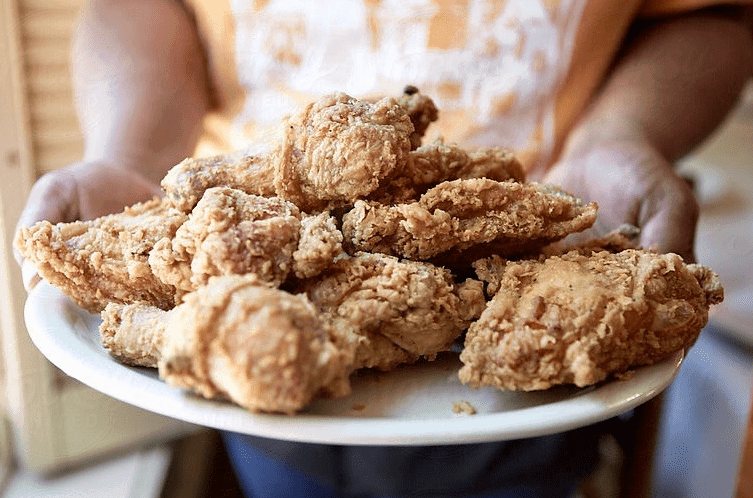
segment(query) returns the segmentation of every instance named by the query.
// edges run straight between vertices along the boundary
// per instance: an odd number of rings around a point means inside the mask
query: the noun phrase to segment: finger
[[[21,261],[22,280],[25,288],[27,292],[31,292],[42,279],[37,272],[37,271],[33,264],[26,260]]]
[[[644,247],[662,252],[672,252],[678,254],[687,262],[695,262],[694,248],[696,227],[699,215],[699,206],[692,193],[681,190],[676,192],[674,196],[664,196],[650,217],[641,223],[641,233],[640,242]]]

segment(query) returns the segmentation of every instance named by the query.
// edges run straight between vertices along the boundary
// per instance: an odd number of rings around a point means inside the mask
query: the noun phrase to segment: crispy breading
[[[33,263],[41,277],[60,289],[80,306],[91,312],[99,312],[110,302],[127,302],[144,301],[163,309],[170,309],[176,302],[175,288],[159,280],[153,273],[148,263],[149,254],[156,242],[166,237],[171,237],[186,218],[184,214],[157,199],[125,208],[122,213],[105,216],[91,221],[81,221],[54,225],[44,220],[32,226],[19,229],[15,238],[15,245],[22,256]]]
[[[415,149],[421,145],[422,139],[430,124],[438,119],[439,115],[439,111],[431,98],[421,93],[416,87],[410,85],[405,87],[403,94],[397,100],[398,104],[405,109],[413,125],[414,129],[410,136],[411,149]]]
[[[392,98],[385,98],[373,104],[355,99],[341,92],[313,101],[299,113],[289,118],[283,127],[283,135],[275,165],[274,187],[277,195],[296,204],[304,211],[309,212],[329,206],[346,205],[375,191],[383,181],[403,169],[411,147],[410,136],[414,129],[406,110]]]
[[[707,322],[709,306],[723,300],[723,290],[716,275],[707,268],[693,264],[687,266],[677,254],[657,254],[649,251],[629,249],[615,253],[600,251],[586,255],[577,251],[538,260],[507,262],[497,258],[489,265],[481,265],[488,272],[497,271],[494,297],[480,317],[469,329],[460,358],[464,364],[459,373],[460,379],[472,386],[491,385],[510,390],[539,390],[559,384],[591,385],[636,366],[655,363],[675,351],[690,347]]]
[[[369,200],[376,201],[385,204],[403,203],[416,200],[429,189],[446,180],[484,178],[499,181],[511,180],[521,182],[525,182],[525,175],[521,164],[512,152],[503,148],[486,148],[466,149],[454,144],[445,144],[442,140],[420,147],[410,152],[408,163],[393,179],[369,196]]]
[[[100,331],[105,345],[118,359],[128,364],[158,366],[159,376],[172,385],[190,390],[208,398],[226,398],[252,411],[294,413],[303,408],[317,395],[341,396],[350,392],[348,376],[352,368],[352,352],[336,347],[329,331],[317,312],[305,296],[295,295],[263,285],[254,275],[215,277],[208,284],[185,296],[185,302],[168,312],[140,304],[123,305],[111,304],[105,310]]]
[[[442,255],[443,259],[458,257],[471,248],[474,260],[482,254],[510,255],[535,251],[547,244],[591,226],[596,216],[596,204],[586,204],[554,187],[535,183],[501,182],[488,179],[470,179],[444,182],[428,191],[416,202],[388,206],[373,202],[359,201],[343,218],[343,231],[346,249],[353,251],[370,251],[399,256],[415,260],[426,260]]]
[[[327,211],[313,216],[304,215],[301,220],[300,235],[297,248],[293,255],[293,272],[297,278],[302,279],[314,277],[323,271],[336,259],[344,255],[342,246],[343,236],[337,226],[336,220]]]
[[[241,152],[235,152],[206,158],[187,158],[169,170],[160,183],[166,199],[173,207],[186,213],[190,212],[208,189],[214,187],[231,187],[249,194],[272,197],[275,193],[273,186],[274,172],[273,164],[269,155],[254,155]]]
[[[269,198],[251,195],[229,187],[214,187],[207,190],[185,221],[176,231],[174,237],[166,237],[156,243],[149,257],[149,264],[154,272],[162,281],[175,287],[180,295],[195,290],[213,276],[254,273],[262,280],[279,285],[285,280],[293,265],[293,253],[297,250],[301,227],[301,215],[299,209],[291,203],[275,197]]]
[[[473,311],[479,309],[478,304],[483,298],[480,287],[465,286],[462,293],[453,280],[450,272],[426,263],[399,260],[387,255],[362,253],[335,263],[324,273],[316,279],[306,282],[302,288],[314,304],[335,327],[344,331],[341,335],[354,335],[362,338],[357,354],[356,367],[373,367],[388,369],[399,363],[414,361],[422,356],[430,358],[447,349],[469,325]]]

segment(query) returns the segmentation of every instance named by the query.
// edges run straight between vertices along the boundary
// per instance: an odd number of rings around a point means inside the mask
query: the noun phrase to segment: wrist
[[[648,140],[639,127],[632,124],[629,120],[616,118],[612,116],[601,117],[593,116],[583,121],[570,132],[563,146],[559,161],[565,161],[584,156],[596,149],[602,149],[609,148],[658,150]]]

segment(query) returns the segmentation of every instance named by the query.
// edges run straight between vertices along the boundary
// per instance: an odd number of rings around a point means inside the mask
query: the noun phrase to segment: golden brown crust
[[[202,197],[207,189],[214,187],[231,187],[247,193],[262,196],[271,196],[275,194],[273,186],[274,174],[273,164],[269,155],[255,155],[239,152],[206,158],[188,158],[169,170],[161,183],[167,201],[174,207],[185,213],[190,212]]]
[[[685,265],[679,256],[632,249],[614,253],[603,251],[585,255],[577,251],[544,259],[509,262],[496,258],[490,265],[481,265],[485,271],[494,274],[496,293],[479,320],[470,326],[461,357],[464,365],[459,374],[462,381],[473,386],[492,385],[505,389],[520,390],[545,389],[558,384],[590,385],[633,367],[658,362],[672,352],[691,346],[707,322],[709,306],[721,300],[721,287],[716,276],[693,265]]]
[[[417,260],[426,260],[450,252],[458,254],[475,246],[488,254],[510,255],[535,251],[547,244],[592,226],[596,216],[596,204],[584,204],[577,199],[553,187],[532,183],[500,182],[488,179],[470,179],[444,182],[426,192],[417,202],[386,206],[379,203],[360,201],[343,217],[343,231],[346,249],[353,251],[372,251]]]
[[[446,144],[441,140],[432,144],[420,147],[410,152],[408,163],[390,182],[385,182],[382,187],[369,196],[369,200],[385,204],[403,203],[416,200],[429,189],[447,180],[480,178],[486,178],[498,181],[510,181],[525,182],[525,175],[521,164],[512,152],[503,148],[489,148],[465,149],[455,144]]]
[[[454,340],[463,332],[470,322],[466,313],[466,302],[461,300],[450,272],[426,263],[402,261],[390,256],[363,253],[337,262],[320,277],[304,284],[303,289],[317,308],[337,327],[345,331],[342,335],[352,334],[366,340],[360,340],[356,367],[373,367],[387,369],[399,363],[415,360],[422,356],[432,357],[441,351],[447,350]]]
[[[366,196],[378,188],[382,181],[391,177],[407,163],[413,126],[406,111],[393,98],[386,98],[372,104],[339,93],[318,100],[306,106],[302,112],[290,118],[283,128],[283,137],[275,164],[275,190],[279,196],[294,203],[307,212],[331,206],[346,205]]]
[[[293,253],[297,249],[301,225],[301,214],[296,206],[279,198],[267,198],[248,194],[236,189],[225,187],[209,188],[173,237],[166,237],[156,244],[149,257],[149,263],[155,274],[163,281],[175,287],[180,295],[195,290],[213,276],[251,273],[255,273],[261,280],[279,285],[285,280],[293,265]]]
[[[102,217],[92,221],[83,221],[53,225],[45,220],[30,227],[20,229],[16,234],[15,245],[22,256],[34,264],[41,277],[59,288],[80,306],[91,312],[99,312],[110,302],[126,303],[140,301],[148,302],[162,309],[169,309],[175,305],[175,290],[171,285],[161,282],[153,273],[148,263],[149,254],[156,242],[165,237],[171,237],[187,216],[157,199],[124,209],[122,213]]]
[[[118,359],[132,365],[158,367],[160,377],[172,385],[190,390],[207,398],[226,398],[252,411],[293,413],[303,408],[317,395],[341,396],[348,393],[353,352],[336,346],[329,331],[313,306],[304,296],[296,296],[264,285],[253,275],[214,278],[205,286],[185,297],[185,302],[168,312],[140,303],[126,305],[110,304],[103,314],[102,334],[104,346]]]

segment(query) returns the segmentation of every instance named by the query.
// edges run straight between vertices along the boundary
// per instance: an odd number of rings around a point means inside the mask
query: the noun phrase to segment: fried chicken
[[[176,304],[176,292],[173,286],[159,280],[153,273],[148,263],[149,254],[156,242],[164,238],[171,238],[187,216],[158,199],[125,208],[124,212],[102,217],[92,221],[81,221],[54,225],[46,221],[39,222],[31,227],[21,228],[16,234],[15,245],[21,255],[35,265],[40,276],[60,289],[80,306],[91,312],[99,312],[110,302],[128,303],[138,301],[145,301],[159,308],[168,309]]]
[[[420,93],[415,86],[410,85],[405,87],[403,94],[398,99],[398,104],[405,109],[413,125],[414,129],[410,136],[411,149],[415,149],[420,146],[424,135],[430,124],[438,119],[439,113],[437,108],[432,99]]]
[[[635,229],[574,245],[569,235],[588,229],[596,219],[597,204],[587,204],[553,186],[527,182],[520,161],[503,148],[467,149],[440,141],[422,147],[421,140],[438,113],[432,100],[408,86],[401,98],[364,102],[340,93],[321,98],[280,124],[280,140],[261,156],[242,152],[205,159],[187,159],[171,169],[161,183],[166,196],[93,221],[53,225],[45,221],[18,231],[15,243],[21,255],[35,264],[40,274],[88,311],[102,311],[101,339],[113,357],[129,365],[155,367],[166,382],[210,398],[227,398],[249,410],[295,413],[319,395],[344,395],[350,390],[349,375],[359,368],[388,369],[447,351],[467,330],[460,380],[473,386],[493,385],[503,389],[536,390],[567,382],[584,387],[692,345],[708,318],[708,307],[722,300],[723,291],[715,274],[703,266],[686,264],[676,255],[660,255],[634,247]],[[469,278],[472,263],[478,279]]]
[[[302,289],[318,309],[335,328],[342,331],[341,336],[352,336],[357,345],[355,368],[372,367],[386,370],[400,363],[411,362],[422,356],[430,358],[447,349],[478,315],[485,303],[481,287],[470,284],[459,286],[454,283],[450,272],[427,263],[404,261],[386,255],[361,253],[337,262],[316,279],[306,282]]]
[[[592,225],[596,216],[596,204],[586,204],[554,187],[535,183],[501,182],[483,178],[444,182],[429,190],[416,202],[394,205],[384,205],[374,202],[358,201],[352,210],[343,216],[344,245],[352,251],[372,251],[417,260],[428,260],[441,255],[440,262],[491,254],[510,255],[534,251],[571,233],[583,230]]]
[[[315,216],[303,215],[294,204],[276,197],[261,197],[228,187],[213,187],[208,190],[172,238],[165,238],[157,242],[149,257],[149,263],[154,273],[164,282],[175,287],[179,294],[190,292],[207,283],[212,276],[254,273],[263,281],[280,286],[292,271],[299,277],[314,277],[342,252],[342,237],[333,220],[326,212]]]
[[[189,213],[209,188],[224,186],[241,190],[245,193],[268,197],[275,195],[273,184],[274,174],[272,159],[269,155],[254,155],[241,152],[198,159],[188,158],[172,168],[168,172],[161,182],[161,186],[167,200],[171,205],[185,213]]]
[[[344,255],[342,246],[343,236],[337,225],[335,218],[326,211],[314,216],[304,215],[301,220],[300,235],[297,248],[293,254],[293,274],[300,279],[312,278],[324,271],[334,260]]]
[[[455,144],[445,144],[442,140],[432,144],[420,147],[410,152],[408,163],[403,170],[389,182],[369,196],[369,200],[387,204],[405,203],[416,200],[429,189],[446,180],[484,178],[499,181],[511,180],[521,182],[525,182],[525,175],[521,164],[512,152],[503,148],[479,148],[471,150],[464,149]]]
[[[175,287],[179,293],[191,292],[207,282],[211,276],[254,273],[262,280],[278,285],[283,282],[292,268],[292,255],[297,248],[302,215],[296,206],[276,197],[268,198],[247,194],[239,190],[226,187],[214,187],[208,189],[173,237],[166,237],[156,243],[149,257],[149,264],[154,272],[162,281]]]
[[[494,258],[476,263],[481,278],[486,279],[488,274],[496,274],[494,285],[487,290],[496,293],[479,319],[470,326],[460,358],[464,364],[459,373],[460,379],[471,386],[491,385],[510,390],[538,390],[561,384],[590,385],[637,366],[655,363],[675,351],[691,346],[707,322],[709,306],[723,300],[723,290],[716,275],[707,268],[693,264],[687,265],[676,254],[658,254],[643,250],[628,249],[617,253],[603,251],[584,254],[576,250],[559,256],[515,262]]]
[[[313,102],[285,123],[283,136],[275,163],[274,187],[277,195],[296,204],[304,211],[309,212],[331,206],[346,205],[373,192],[385,181],[401,170],[407,162],[411,144],[410,137],[414,129],[406,110],[394,99],[386,98],[372,104],[338,93]]]
[[[190,390],[207,398],[226,398],[252,411],[279,412],[291,414],[303,408],[317,395],[342,396],[350,392],[348,376],[352,369],[352,352],[335,346],[330,333],[317,312],[305,296],[297,296],[264,285],[253,275],[215,278],[195,292],[185,296],[184,302],[168,312],[140,303],[125,305],[112,303],[102,313],[103,320],[100,330],[103,344],[118,360],[131,365],[157,367],[161,378],[171,385]]]

